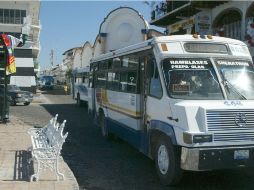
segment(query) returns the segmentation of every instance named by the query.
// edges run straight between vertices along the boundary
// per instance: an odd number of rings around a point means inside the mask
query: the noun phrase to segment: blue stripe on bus
[[[148,155],[148,137],[147,133],[145,133],[139,130],[135,130],[125,125],[113,120],[109,118],[107,118],[106,121],[107,122],[106,124],[108,131],[109,132],[115,134],[122,139],[126,141],[133,146],[146,155]]]
[[[149,138],[153,130],[157,130],[161,132],[170,137],[172,144],[176,145],[177,144],[173,126],[169,124],[162,121],[156,120],[151,120],[150,123],[149,132],[147,133],[140,130],[135,130],[127,126],[109,118],[106,118],[106,124],[108,132],[111,133],[115,134],[122,139],[126,141],[133,146],[146,155],[149,155],[149,146],[150,142]]]

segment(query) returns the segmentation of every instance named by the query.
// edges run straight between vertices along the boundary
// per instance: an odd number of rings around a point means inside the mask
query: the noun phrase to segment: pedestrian
[[[64,89],[65,95],[67,95],[68,89],[67,83],[65,81],[64,85]]]

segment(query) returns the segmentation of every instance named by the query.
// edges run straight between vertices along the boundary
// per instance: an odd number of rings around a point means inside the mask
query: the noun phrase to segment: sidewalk
[[[63,159],[60,159],[60,170],[65,176],[65,181],[57,181],[54,173],[47,169],[48,170],[43,171],[39,182],[30,182],[29,179],[34,172],[36,168],[36,163],[31,162],[29,165],[27,161],[31,157],[31,153],[27,150],[31,145],[31,141],[30,137],[27,133],[27,129],[33,127],[24,123],[17,118],[12,116],[9,123],[5,124],[0,123],[0,189],[3,190],[47,190],[78,190],[79,188],[78,184],[72,172],[68,166]]]

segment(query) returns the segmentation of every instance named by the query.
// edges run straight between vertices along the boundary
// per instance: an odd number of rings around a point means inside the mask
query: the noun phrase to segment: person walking
[[[65,81],[64,85],[64,89],[65,95],[67,95],[68,89],[67,83]]]

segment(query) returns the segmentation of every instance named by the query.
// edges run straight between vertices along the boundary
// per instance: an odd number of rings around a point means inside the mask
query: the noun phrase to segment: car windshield
[[[193,58],[170,58],[163,60],[162,65],[166,84],[168,93],[171,97],[179,99],[224,99],[223,94],[216,75],[211,62],[209,59]]]
[[[14,85],[8,85],[8,91],[19,91],[20,89],[18,86]]]
[[[223,80],[224,85],[227,93],[228,99],[249,99],[253,100],[254,98],[254,74],[253,65],[250,61],[238,60],[216,60],[216,64]]]

